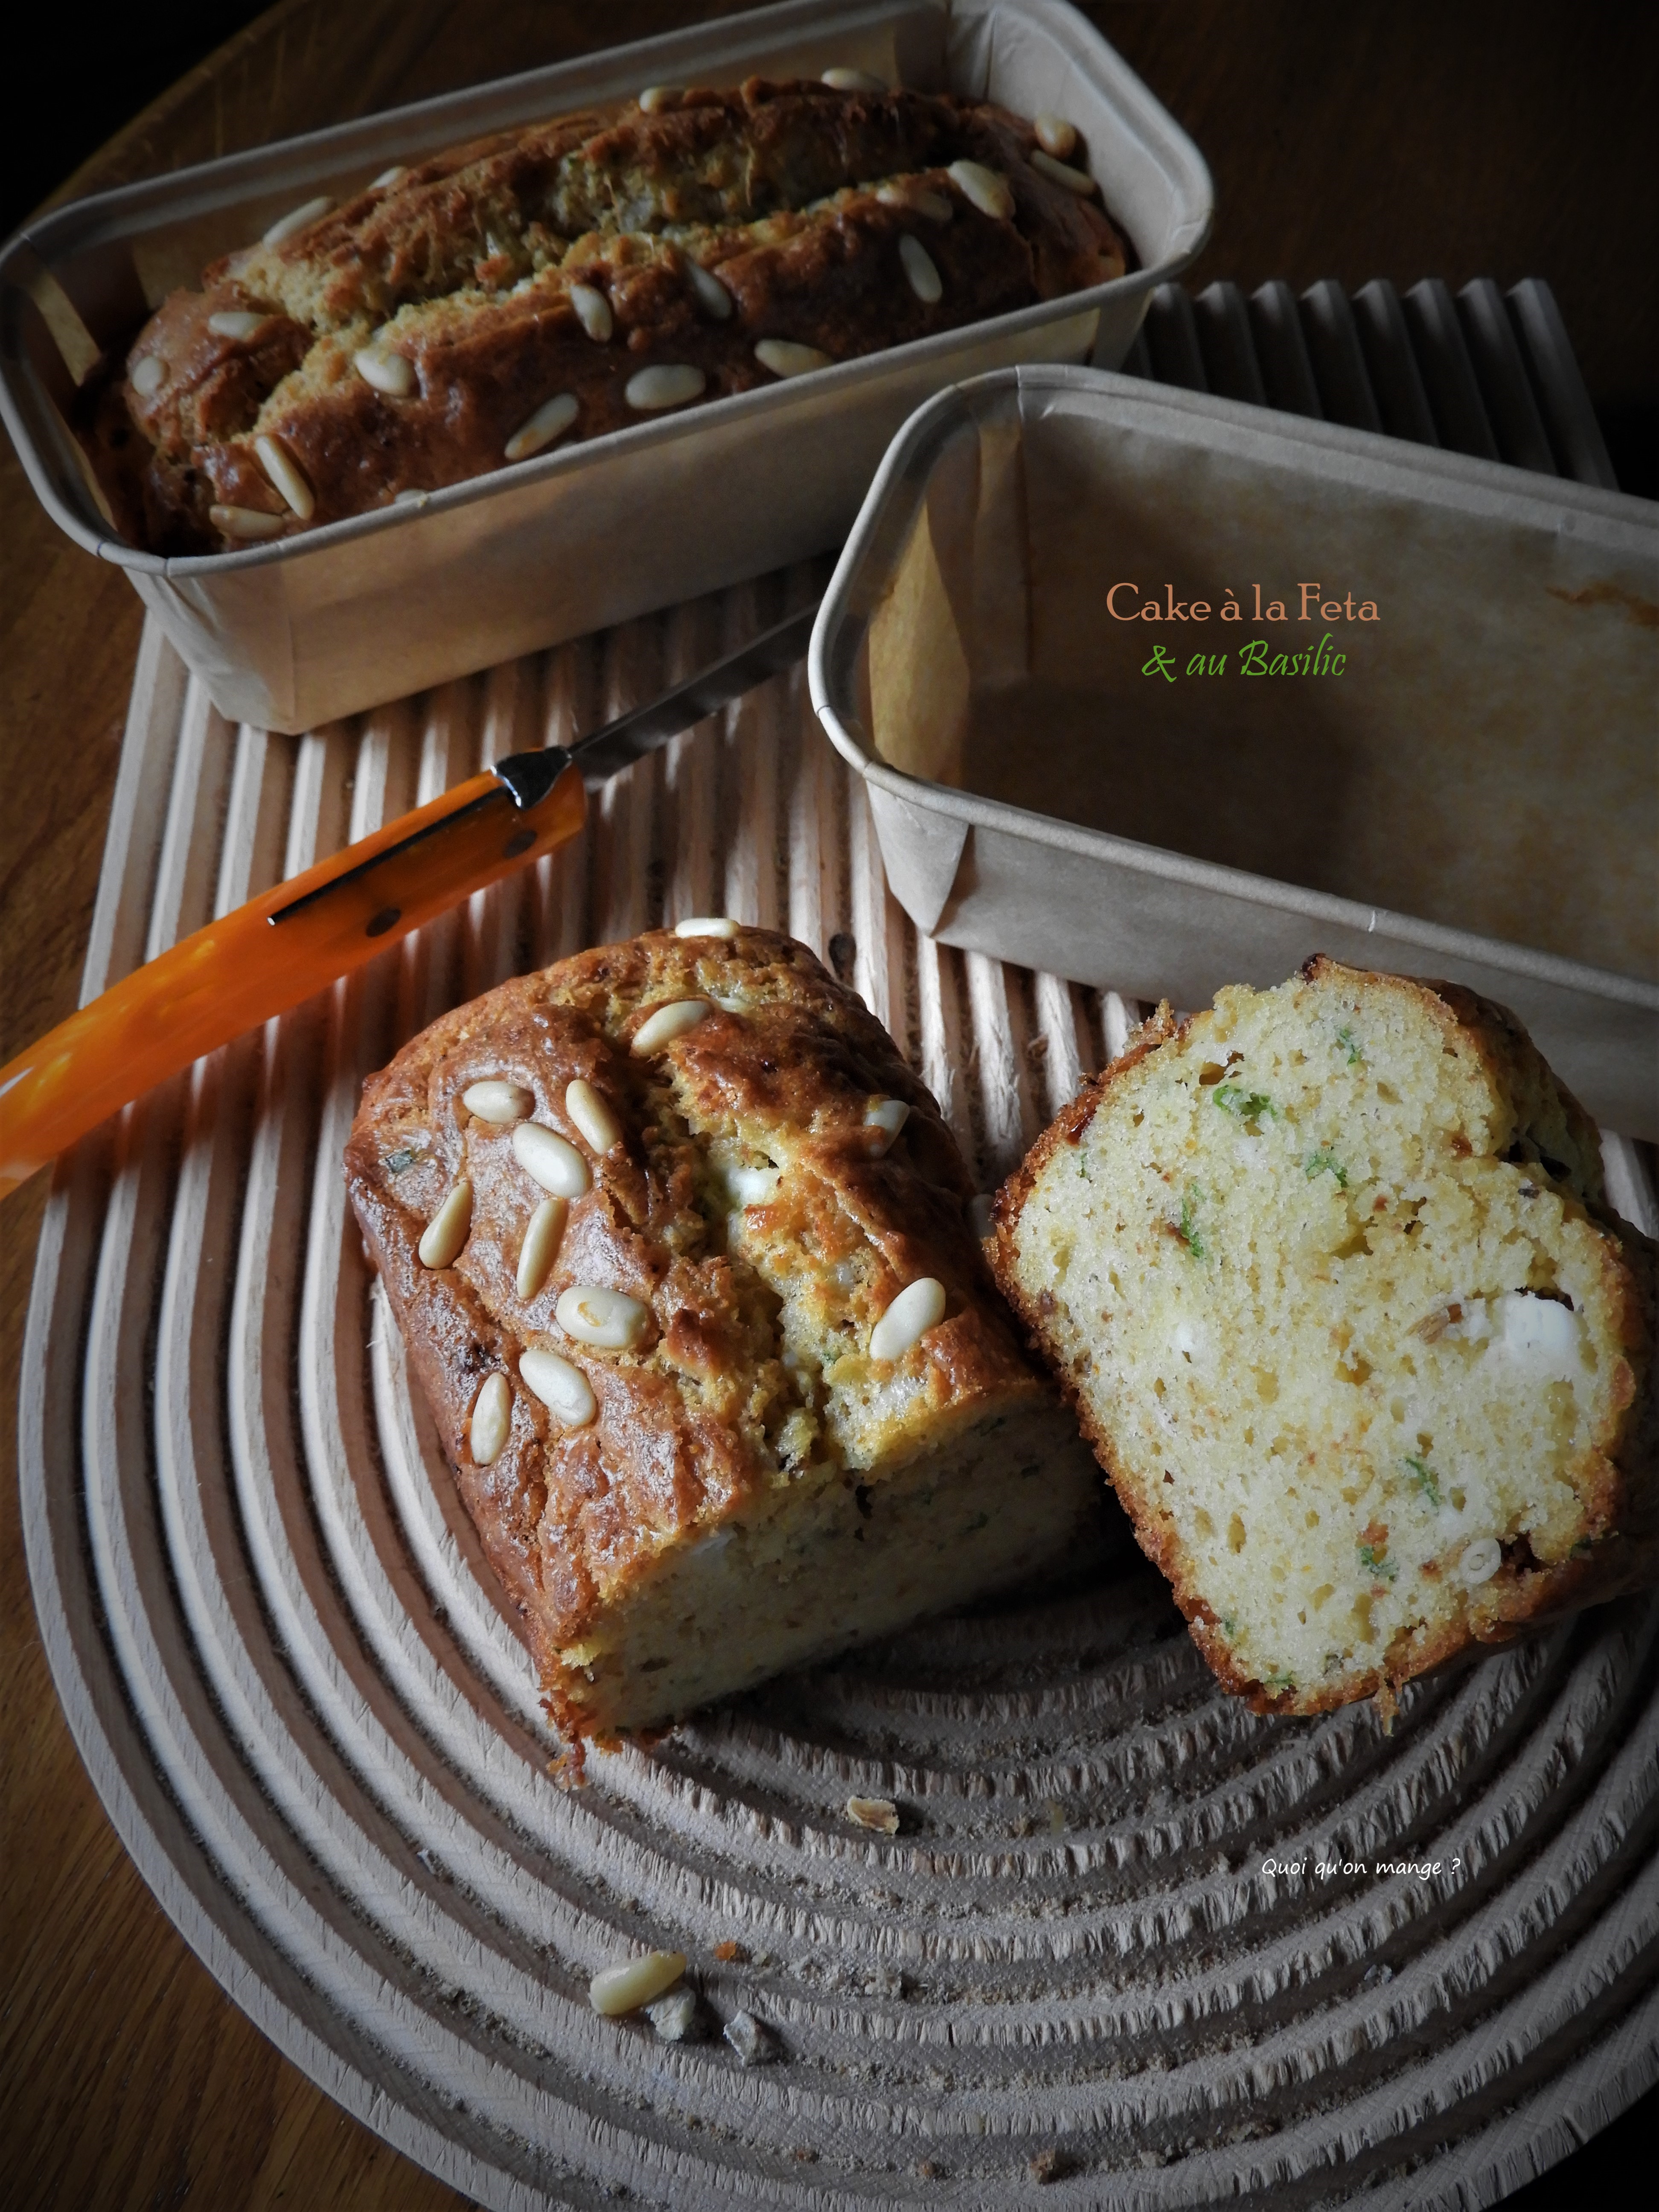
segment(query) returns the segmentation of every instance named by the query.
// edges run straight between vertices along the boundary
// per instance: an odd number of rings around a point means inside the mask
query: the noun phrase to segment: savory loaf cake
[[[1595,1129],[1508,1012],[1457,986],[1361,973],[1319,957],[1277,990],[1223,989],[1213,1007],[1176,1026],[1165,1006],[1050,1128],[999,1196],[991,1244],[995,1273],[1073,1401],[1144,1548],[1170,1578],[1194,1638],[1222,1681],[1263,1711],[1310,1713],[1373,1692],[1387,1712],[1399,1685],[1472,1644],[1509,1638],[1548,1616],[1659,1577],[1659,1492],[1653,1385],[1655,1247],[1607,1210]]]
[[[562,1730],[584,1735],[666,1722],[782,1669],[1087,1553],[1100,1539],[1100,1478],[1067,1411],[1025,1357],[968,1226],[969,1181],[939,1114],[872,1017],[795,942],[718,923],[599,949],[506,984],[430,1026],[368,1084],[345,1155],[351,1200],[471,1516],[528,1633],[550,1711]]]
[[[342,207],[310,203],[166,301],[107,379],[90,388],[82,435],[124,534],[167,555],[235,549],[433,490],[687,404],[739,392],[1103,282],[1124,272],[1127,251],[1077,161],[1069,127],[1045,118],[1042,139],[1073,155],[1058,162],[1031,125],[992,105],[877,86],[831,71],[836,82],[746,82],[738,91],[671,90],[494,137],[387,173]]]

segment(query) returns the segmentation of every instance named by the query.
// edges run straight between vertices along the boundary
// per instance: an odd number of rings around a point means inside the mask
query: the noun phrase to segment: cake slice
[[[368,1084],[345,1155],[351,1200],[483,1547],[523,1620],[550,1712],[563,1732],[586,1736],[662,1723],[779,1672],[1042,1571],[1084,1565],[1103,1541],[1100,1479],[1071,1415],[1026,1356],[969,1227],[971,1183],[935,1106],[874,1018],[799,945],[775,934],[713,922],[593,951],[502,987],[432,1024]]]
[[[989,1248],[996,1275],[1074,1403],[1144,1549],[1168,1577],[1199,1646],[1222,1681],[1263,1711],[1313,1713],[1370,1693],[1389,1711],[1399,1685],[1472,1644],[1509,1638],[1551,1615],[1659,1577],[1659,1497],[1651,1375],[1656,1248],[1606,1207],[1595,1128],[1505,1011],[1456,986],[1362,973],[1320,957],[1277,990],[1223,989],[1212,1009],[1176,1025],[1166,1006],[1054,1123],[1000,1194]]]

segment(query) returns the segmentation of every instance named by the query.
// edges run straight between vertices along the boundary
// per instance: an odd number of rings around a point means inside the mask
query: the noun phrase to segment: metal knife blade
[[[522,811],[540,804],[568,765],[577,764],[589,789],[596,787],[714,712],[804,659],[819,603],[816,599],[715,663],[707,665],[681,684],[564,747],[550,746],[501,757],[489,770]],[[280,926],[351,882],[451,828],[464,814],[488,803],[488,791],[444,817],[432,821],[354,865],[349,863],[269,915],[270,924]]]
[[[782,672],[805,657],[818,604],[816,599],[757,636],[741,648],[700,671],[681,684],[577,741],[568,750],[592,788],[769,677]]]

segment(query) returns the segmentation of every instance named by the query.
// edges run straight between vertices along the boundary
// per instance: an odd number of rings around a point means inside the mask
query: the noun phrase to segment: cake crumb
[[[899,1825],[898,1808],[892,1801],[850,1796],[846,1803],[846,1815],[856,1824],[866,1829],[890,1835],[897,1833]]]
[[[586,1784],[586,1747],[581,1739],[577,1738],[560,1750],[557,1755],[547,1762],[545,1771],[558,1788],[568,1790],[583,1788]]]
[[[769,2030],[746,2011],[738,2011],[724,2026],[723,2034],[741,2063],[746,2067],[774,2063],[780,2055],[775,2039]]]
[[[672,1990],[646,2007],[644,2011],[659,2040],[678,2044],[700,2039],[697,1995],[684,1986]]]
[[[860,1984],[863,1993],[866,1996],[892,1999],[902,1998],[906,1993],[904,1978],[899,1971],[884,1964],[879,1964],[863,1975]]]

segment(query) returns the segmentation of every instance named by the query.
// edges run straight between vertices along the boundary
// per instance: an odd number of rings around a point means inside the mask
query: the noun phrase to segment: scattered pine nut
[[[1012,217],[1014,209],[1013,195],[1006,178],[995,170],[972,160],[962,159],[949,164],[947,173],[974,207],[988,216],[1005,221]]]
[[[1097,190],[1096,180],[1082,171],[1055,160],[1039,147],[1030,155],[1030,165],[1042,175],[1080,197],[1092,197]]]
[[[837,66],[827,69],[822,73],[821,82],[832,88],[846,92],[859,91],[883,94],[889,88],[883,79],[871,73],[850,67]]]
[[[660,1005],[648,1015],[631,1040],[630,1051],[635,1057],[652,1054],[701,1023],[713,1009],[708,1000],[690,999]]]
[[[654,1951],[596,1972],[590,1980],[589,1995],[593,2009],[606,2016],[617,2017],[635,2010],[665,1993],[684,1973],[686,1962],[683,1953]]]
[[[763,338],[754,347],[755,357],[774,374],[784,380],[830,366],[833,356],[806,344],[782,339]]]
[[[609,1101],[587,1080],[577,1078],[568,1085],[565,1095],[566,1113],[580,1134],[597,1153],[606,1154],[620,1141],[624,1131]]]
[[[898,1832],[899,1819],[897,1807],[892,1801],[850,1796],[846,1803],[847,1816],[856,1824],[866,1829],[890,1835]]]
[[[646,1334],[649,1321],[649,1308],[627,1294],[603,1285],[574,1285],[562,1293],[555,1307],[556,1317],[561,1328],[574,1340],[595,1349],[625,1352],[635,1348]]]
[[[1034,130],[1040,146],[1046,153],[1058,161],[1068,161],[1074,151],[1078,142],[1078,134],[1074,126],[1066,119],[1053,112],[1042,112],[1033,118]]]
[[[583,1370],[558,1354],[532,1346],[520,1355],[520,1375],[526,1386],[567,1430],[578,1430],[590,1425],[597,1416],[597,1400]]]
[[[579,283],[570,285],[568,295],[588,337],[598,343],[610,340],[614,330],[614,317],[611,304],[603,291],[592,285]]]
[[[684,919],[674,926],[674,933],[682,939],[703,936],[720,939],[732,939],[738,934],[740,926],[735,920],[723,916],[699,916]]]
[[[895,1361],[905,1356],[921,1339],[944,1317],[947,1301],[944,1285],[936,1278],[924,1277],[913,1281],[897,1294],[873,1328],[869,1342],[870,1357],[879,1361]]]
[[[264,473],[295,515],[302,520],[309,520],[315,512],[314,493],[303,474],[279,441],[270,434],[261,434],[254,440],[254,451]]]
[[[527,1118],[534,1109],[533,1095],[525,1087],[504,1079],[483,1079],[468,1086],[462,1095],[462,1103],[469,1113],[492,1125],[505,1126]]]
[[[907,232],[899,238],[899,252],[907,279],[915,295],[925,305],[937,304],[943,295],[943,283],[938,267],[920,240]]]
[[[703,370],[691,364],[659,364],[642,368],[629,380],[624,394],[628,404],[637,411],[659,411],[683,404],[702,395],[707,381]]]
[[[591,1188],[592,1175],[586,1159],[567,1139],[541,1124],[523,1120],[514,1129],[512,1141],[514,1155],[538,1185],[555,1196],[571,1199],[583,1195]]]
[[[517,1267],[515,1285],[520,1300],[527,1303],[538,1296],[544,1285],[557,1255],[568,1214],[568,1200],[558,1197],[547,1197],[538,1205],[527,1225]]]
[[[688,256],[685,264],[686,271],[692,287],[704,309],[717,320],[727,320],[733,312],[734,301],[732,295],[720,277]]]
[[[510,1387],[505,1376],[498,1371],[487,1377],[476,1399],[470,1423],[469,1443],[473,1461],[480,1467],[491,1466],[504,1448],[510,1432],[512,1402]]]
[[[550,399],[536,410],[506,443],[503,457],[511,463],[526,459],[554,441],[575,421],[580,405],[574,395],[565,392]]]
[[[166,380],[168,373],[168,364],[159,354],[151,354],[143,357],[132,369],[130,380],[133,389],[143,397],[150,397]]]
[[[267,246],[276,246],[283,244],[331,210],[334,203],[329,196],[322,195],[305,202],[271,224],[263,235],[262,243]]]
[[[469,1236],[472,1200],[472,1187],[470,1180],[463,1176],[456,1182],[428,1224],[419,1242],[417,1251],[422,1265],[432,1270],[450,1267],[463,1249]]]
[[[953,205],[948,198],[923,185],[885,183],[877,187],[876,197],[882,204],[921,215],[936,222],[947,223],[953,219]]]
[[[1476,1540],[1466,1548],[1460,1561],[1459,1572],[1466,1585],[1474,1587],[1487,1582],[1496,1575],[1503,1563],[1501,1546],[1496,1539],[1488,1537]]]
[[[864,1127],[872,1133],[872,1144],[878,1143],[879,1151],[884,1154],[905,1126],[911,1110],[908,1103],[894,1098],[878,1096],[868,1102],[864,1116]]]
[[[410,397],[417,389],[417,378],[412,362],[403,354],[374,346],[360,349],[353,356],[353,366],[357,374],[374,389],[389,397]]]
[[[226,537],[252,540],[270,538],[282,533],[288,526],[289,517],[233,505],[214,504],[210,509],[210,521]]]

